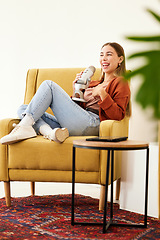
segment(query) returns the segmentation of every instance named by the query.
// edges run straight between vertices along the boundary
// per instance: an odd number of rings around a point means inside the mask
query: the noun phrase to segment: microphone
[[[72,99],[76,101],[87,102],[84,100],[83,91],[83,90],[87,88],[89,85],[91,78],[94,74],[96,70],[97,69],[93,66],[88,66],[90,67],[86,68],[79,79],[75,84],[75,97],[73,98]]]
[[[91,67],[86,68],[82,74],[81,77],[76,83],[82,84],[86,84],[87,83],[87,79],[88,80],[94,75],[96,68],[93,66],[89,66]]]

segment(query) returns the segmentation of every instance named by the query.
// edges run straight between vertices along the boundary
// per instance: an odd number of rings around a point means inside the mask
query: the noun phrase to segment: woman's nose
[[[102,59],[105,60],[107,59],[107,56],[105,54]]]

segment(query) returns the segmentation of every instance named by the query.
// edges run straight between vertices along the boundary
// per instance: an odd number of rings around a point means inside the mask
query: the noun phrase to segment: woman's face
[[[101,67],[104,73],[106,73],[110,74],[114,72],[118,66],[118,64],[122,62],[123,60],[123,56],[119,57],[118,57],[117,53],[114,48],[109,45],[104,46],[101,50],[100,55],[100,61]]]

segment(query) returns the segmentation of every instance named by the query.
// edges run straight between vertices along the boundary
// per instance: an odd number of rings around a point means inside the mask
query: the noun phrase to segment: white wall
[[[142,214],[144,214],[145,200],[145,184],[146,178],[145,180],[146,172],[146,150],[141,150],[137,151],[122,151],[122,167],[121,180],[120,203],[120,208],[123,209]],[[159,186],[158,182],[159,176],[159,167],[158,169],[159,161],[159,147],[158,143],[151,143],[149,147],[149,176],[148,189],[148,216],[150,216],[158,218],[159,216],[159,190],[158,192]]]
[[[15,117],[18,106],[23,103],[26,73],[29,68],[75,67],[84,67],[89,65],[93,65],[99,68],[99,52],[102,44],[109,41],[115,41],[120,43],[124,48],[127,56],[134,51],[148,48],[143,44],[139,44],[126,40],[124,36],[139,34],[150,34],[159,33],[159,26],[145,10],[148,7],[155,10],[159,9],[159,0],[114,0],[110,1],[104,0],[25,0],[0,0],[0,95],[0,119],[8,117]],[[139,106],[133,102],[133,115],[130,126],[130,138],[154,141],[156,134],[156,123],[150,121],[149,116],[143,112]],[[127,61],[127,68],[132,69],[141,62]],[[137,83],[134,79],[131,84],[132,96],[134,96]]]

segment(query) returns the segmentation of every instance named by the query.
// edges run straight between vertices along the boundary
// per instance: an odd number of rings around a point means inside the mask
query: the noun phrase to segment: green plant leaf
[[[160,15],[157,15],[156,13],[149,9],[146,10],[154,17],[154,18],[160,22]]]
[[[131,59],[136,57],[140,57],[155,58],[152,60],[156,60],[155,61],[159,59],[160,54],[160,50],[155,50],[151,51],[148,51],[135,53],[130,55],[128,58],[129,59]]]
[[[146,66],[143,66],[139,68],[134,70],[135,71],[126,72],[124,75],[124,79],[128,80],[133,77],[137,75],[144,75],[148,67],[148,65],[144,65]]]
[[[158,35],[156,36],[139,36],[141,37],[136,36],[132,36],[128,37],[130,36],[126,37],[128,40],[138,41],[151,42],[160,42],[160,36]]]
[[[128,58],[129,59],[137,59],[142,57],[146,60],[147,64],[136,69],[131,72],[127,72],[124,77],[127,80],[137,75],[141,75],[142,79],[142,83],[136,94],[136,101],[141,104],[142,108],[147,108],[148,106],[152,107],[154,113],[154,117],[158,119],[160,119],[160,35],[156,35],[158,36],[135,36],[125,37],[129,40],[140,42],[151,42],[153,45],[153,49],[152,49],[148,51],[144,51],[131,54]],[[159,22],[160,22],[160,16],[151,10],[149,8],[147,11]],[[156,44],[159,43],[159,45]]]
[[[136,101],[140,103],[144,109],[145,108],[149,106],[151,106],[154,110],[154,115],[156,118],[160,118],[160,111],[159,107],[160,101],[160,69],[155,68],[154,75],[153,73],[149,68],[145,71],[145,75],[143,75],[143,81],[136,95]],[[159,78],[155,77],[159,74]]]
[[[145,108],[149,106],[153,107],[154,113],[154,117],[156,118],[160,118],[160,56],[159,51],[149,51],[147,52],[142,52],[133,54],[129,57],[135,58],[142,57],[147,58],[148,62],[147,64],[143,66],[138,68],[131,72],[127,72],[125,75],[125,79],[129,79],[137,75],[141,75],[143,80],[141,85],[136,95],[136,101],[141,104],[142,107]]]

